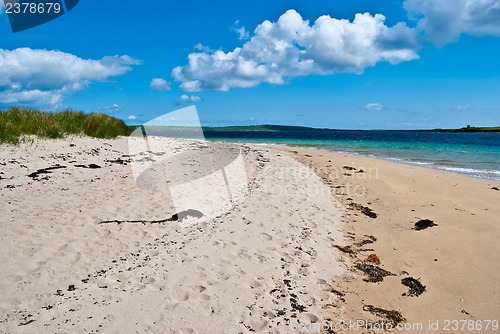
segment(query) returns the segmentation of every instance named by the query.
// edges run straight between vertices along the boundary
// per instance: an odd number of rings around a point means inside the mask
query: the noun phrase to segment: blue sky
[[[338,1],[332,0],[247,2],[221,1],[146,1],[139,4],[115,0],[86,0],[58,19],[22,32],[12,34],[4,8],[0,17],[0,108],[21,105],[53,110],[69,107],[87,112],[104,112],[123,119],[131,124],[143,123],[168,112],[195,104],[203,125],[281,124],[350,129],[403,129],[500,125],[500,0],[366,0]]]

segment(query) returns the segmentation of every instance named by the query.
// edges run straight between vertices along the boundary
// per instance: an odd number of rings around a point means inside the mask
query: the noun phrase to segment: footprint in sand
[[[262,284],[262,283],[256,280],[252,280],[249,285],[252,288],[257,288],[263,285]]]
[[[270,309],[263,309],[262,312],[262,316],[268,318],[268,319],[272,319],[276,317],[276,316],[275,312]]]
[[[273,239],[272,236],[266,233],[262,233],[259,235],[259,239],[261,239],[263,241],[271,241]]]
[[[171,298],[172,300],[177,301],[185,301],[189,300],[190,296],[188,293],[181,291],[177,291],[173,293],[172,292]]]
[[[231,276],[227,273],[223,272],[219,272],[219,274],[217,276],[220,281],[225,281],[231,278]]]
[[[317,224],[316,223],[311,221],[307,221],[305,224],[305,226],[309,227],[310,228],[316,228],[317,226]]]
[[[295,262],[293,257],[287,252],[278,252],[278,254],[282,256],[283,260],[282,261],[289,263],[293,263]]]
[[[31,247],[23,249],[22,254],[22,255],[27,257],[31,257],[35,254],[39,252],[40,248],[41,247]]]
[[[141,278],[141,282],[147,284],[151,284],[157,281],[154,278],[150,277],[143,277],[145,278]]]
[[[145,253],[151,257],[155,257],[159,255],[159,251],[155,250],[149,250]]]
[[[245,249],[242,249],[238,251],[238,255],[239,257],[250,261],[251,259],[252,261],[252,257],[246,253],[249,252]]]
[[[205,294],[201,294],[199,297],[199,299],[201,299],[203,301],[207,301],[211,300],[211,297],[209,295]]]
[[[201,285],[196,286],[192,287],[192,290],[196,292],[199,292],[200,293],[205,291],[206,289],[206,287]]]
[[[318,299],[322,301],[326,301],[330,300],[331,295],[328,293],[324,291],[323,291],[318,294]]]
[[[267,257],[266,257],[262,255],[258,255],[257,258],[259,261],[259,263],[263,263],[268,261]]]
[[[311,313],[306,313],[302,315],[305,316],[308,320],[309,322],[314,323],[318,322],[319,320],[319,318],[315,315]]]
[[[301,267],[298,271],[299,274],[303,276],[307,276],[311,273],[310,272],[306,267]]]
[[[224,242],[220,240],[221,241],[215,241],[211,244],[215,247],[222,249],[226,247],[226,243],[224,243]]]
[[[152,282],[154,283],[148,284],[148,288],[154,291],[162,291],[164,288],[165,287],[157,282]]]
[[[11,275],[10,277],[9,275],[6,281],[8,282],[6,283],[16,283],[21,281],[25,279],[27,277],[20,275]]]

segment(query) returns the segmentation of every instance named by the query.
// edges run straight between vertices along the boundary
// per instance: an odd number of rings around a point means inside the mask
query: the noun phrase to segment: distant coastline
[[[475,133],[479,132],[484,133],[500,133],[500,126],[488,127],[474,127],[470,126],[454,129],[444,129],[440,128],[432,129],[419,129],[405,130],[391,129],[387,130],[381,129],[364,130],[358,129],[342,129],[322,128],[318,128],[302,126],[274,125],[268,124],[264,124],[262,125],[234,126],[222,126],[218,127],[202,126],[203,131],[248,131],[271,132],[285,131],[289,132],[332,131],[380,131],[417,132],[462,132]],[[148,128],[153,129],[157,127],[175,130],[191,130],[195,127],[183,126],[148,126]],[[133,131],[142,125],[129,125],[129,126]]]
[[[225,141],[271,145],[295,146],[369,156],[397,162],[453,172],[486,179],[500,180],[500,127],[467,127],[459,129],[403,130],[348,130],[322,129],[298,126],[268,125],[208,127],[159,126],[146,125],[139,131],[135,131],[134,135],[158,136],[209,140],[210,141]]]
[[[272,125],[265,124],[263,125],[237,126],[209,127],[203,127],[204,130],[231,131],[304,131],[312,131],[317,130],[326,131],[330,130],[335,131],[350,131],[354,130],[359,131],[407,131],[412,132],[416,131],[423,132],[471,132],[500,133],[500,126],[490,127],[475,127],[469,126],[456,129],[443,129],[439,128],[433,129],[398,130],[397,129],[383,130],[379,130],[375,129],[371,130],[345,129],[316,128],[301,126]]]

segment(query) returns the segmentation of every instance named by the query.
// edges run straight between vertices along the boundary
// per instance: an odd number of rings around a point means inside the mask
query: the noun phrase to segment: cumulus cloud
[[[368,67],[373,66],[379,62],[388,62],[392,64],[418,59],[417,50],[419,46],[416,32],[404,23],[399,23],[391,27],[385,25],[384,15],[357,14],[353,21],[336,19],[329,16],[321,16],[312,25],[294,10],[288,10],[274,23],[266,20],[255,29],[254,36],[241,47],[236,48],[232,51],[195,52],[188,55],[188,64],[172,69],[172,78],[181,83],[180,88],[185,91],[219,90],[224,91],[237,87],[245,88],[255,86],[262,83],[283,84],[289,78],[314,74],[324,75],[342,72],[360,74]]]
[[[128,118],[126,119],[131,120],[135,120],[138,118],[134,115],[130,115],[126,117]]]
[[[362,107],[366,110],[375,111],[379,111],[383,110],[384,106],[380,103],[369,103],[363,106],[365,107]]]
[[[184,94],[180,96],[179,99],[180,102],[191,102],[195,103],[200,101],[201,100],[200,97],[194,95],[190,95]]]
[[[425,38],[438,45],[442,45],[456,41],[462,33],[477,36],[500,36],[500,0],[405,0],[404,5],[411,19],[418,20],[417,27],[423,34]]]
[[[163,91],[169,91],[171,88],[171,83],[162,78],[153,78],[150,83],[150,88],[154,90]]]
[[[139,65],[141,62],[126,55],[122,56],[108,56],[98,60],[83,59],[71,54],[58,51],[54,51],[24,48],[11,50],[0,49],[0,103],[22,103],[40,105],[55,105],[61,102],[68,93],[83,89],[93,82],[109,80],[111,78],[122,75],[132,70],[132,65]]]

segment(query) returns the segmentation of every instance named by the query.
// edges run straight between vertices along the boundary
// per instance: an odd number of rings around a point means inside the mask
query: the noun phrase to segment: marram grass
[[[6,143],[17,144],[28,136],[34,136],[53,139],[62,138],[68,135],[83,135],[100,138],[114,138],[118,136],[128,136],[132,131],[123,121],[107,115],[95,113],[87,114],[77,111],[68,110],[52,113],[30,109],[17,107],[13,107],[5,111],[0,111],[0,143]]]

